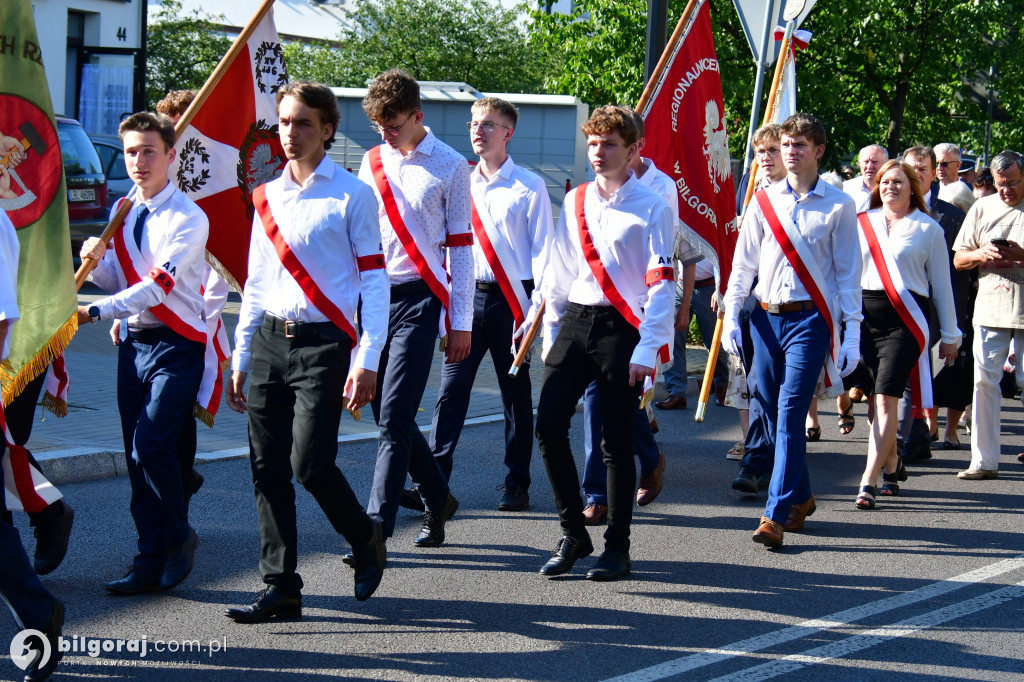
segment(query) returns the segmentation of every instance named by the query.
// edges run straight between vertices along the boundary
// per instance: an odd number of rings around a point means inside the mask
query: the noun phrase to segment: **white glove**
[[[742,342],[742,333],[740,327],[738,309],[737,310],[728,312],[724,318],[723,322],[722,345],[723,349],[730,354],[738,357],[741,356]]]
[[[860,328],[858,324],[857,326],[848,326],[846,329],[843,342],[840,349],[839,355],[836,361],[837,368],[840,373],[841,377],[845,377],[854,371],[861,359],[860,344]]]

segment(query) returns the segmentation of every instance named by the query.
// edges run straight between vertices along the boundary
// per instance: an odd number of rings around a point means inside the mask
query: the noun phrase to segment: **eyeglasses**
[[[403,123],[397,126],[392,126],[382,127],[376,124],[371,124],[370,128],[382,136],[391,137],[397,135],[408,121],[417,113],[413,110],[407,117]]]
[[[502,124],[489,121],[477,122],[471,121],[466,123],[467,128],[470,132],[474,132],[479,128],[486,134],[492,133],[497,126],[508,130],[512,130],[512,128]]]
[[[760,157],[764,157],[775,156],[780,154],[780,150],[777,148],[769,148],[763,149],[755,150],[755,156]]]
[[[1014,189],[1020,186],[1024,181],[1024,177],[1023,177],[1015,182],[995,182],[994,187],[998,190],[1007,190]]]
[[[954,161],[942,161],[937,163],[937,166],[944,169],[948,166],[952,164],[958,164],[961,162],[958,160]]]

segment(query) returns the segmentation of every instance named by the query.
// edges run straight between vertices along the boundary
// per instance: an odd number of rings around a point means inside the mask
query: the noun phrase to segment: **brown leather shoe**
[[[659,462],[655,469],[649,475],[640,477],[637,494],[637,502],[638,506],[645,506],[655,500],[662,490],[663,484],[663,475],[666,463],[665,457],[659,451]]]
[[[762,544],[769,548],[776,548],[782,546],[783,542],[784,529],[782,525],[762,515],[759,527],[754,533],[752,538],[754,542]]]
[[[655,402],[654,404],[657,409],[665,410],[686,409],[687,405],[687,401],[685,396],[670,395],[664,400]]]
[[[583,511],[584,523],[587,526],[593,526],[600,525],[606,522],[608,511],[608,506],[603,504],[591,503],[586,506]]]
[[[816,509],[816,504],[813,494],[805,503],[792,506],[787,520],[784,526],[784,530],[789,531],[801,531],[804,527],[805,518],[813,514]]]

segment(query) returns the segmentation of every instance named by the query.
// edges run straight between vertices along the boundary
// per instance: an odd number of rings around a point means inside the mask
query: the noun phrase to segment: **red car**
[[[107,181],[99,155],[84,129],[76,120],[56,115],[57,129],[67,187],[68,209],[72,243],[72,254],[76,259],[81,243],[87,237],[100,235],[107,224],[108,212]]]

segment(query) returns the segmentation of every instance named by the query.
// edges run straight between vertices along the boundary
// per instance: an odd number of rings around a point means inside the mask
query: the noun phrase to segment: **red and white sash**
[[[918,344],[920,351],[918,360],[910,375],[912,407],[916,409],[930,409],[933,405],[932,386],[929,361],[928,344],[929,335],[927,319],[914,297],[905,285],[889,244],[889,238],[885,231],[884,217],[880,209],[858,214],[861,241],[868,248],[871,258],[866,266],[874,269],[882,282],[886,295],[905,325],[911,332]]]
[[[148,276],[160,285],[167,294],[162,302],[148,310],[168,327],[183,337],[201,343],[206,344],[206,334],[205,323],[191,310],[176,298],[169,295],[174,286],[174,282],[170,275],[157,267],[147,268],[133,236],[125,237],[125,232],[133,229],[125,220],[121,229],[116,232],[113,240],[115,252],[120,268],[128,286],[132,286],[141,281],[144,276]],[[194,322],[185,321],[195,318]]]
[[[391,226],[422,279],[442,304],[442,312],[439,328],[439,336],[446,336],[451,327],[448,312],[449,305],[450,277],[446,270],[443,259],[439,261],[427,240],[425,230],[420,226],[400,184],[385,171],[381,155],[381,145],[367,151],[367,157],[374,179],[374,189],[380,199]],[[472,232],[464,235],[448,235],[445,246],[472,246]]]
[[[575,213],[582,252],[604,294],[616,309],[632,326],[639,329],[644,314],[630,288],[625,284],[626,278],[599,232],[591,232],[587,225],[585,213],[585,197],[589,182],[576,187]],[[645,279],[648,286],[661,279],[673,280],[672,268],[661,268],[647,272]],[[669,365],[672,359],[670,346],[666,344],[658,349],[657,358],[664,365]],[[628,292],[625,298],[621,292]],[[668,274],[660,271],[668,269]]]
[[[7,424],[2,405],[0,403],[0,425],[6,445],[2,460],[6,508],[11,511],[39,512],[62,497],[61,493],[55,488],[29,460],[28,453],[24,447],[15,444]]]
[[[497,228],[485,202],[483,190],[475,182],[471,189],[472,211],[471,217],[472,227],[478,244],[485,257],[490,268],[494,274],[503,294],[511,309],[515,322],[514,329],[518,329],[525,321],[527,312],[530,308],[530,300],[519,277],[509,277],[504,267],[505,263],[514,263],[512,246]]]
[[[193,415],[212,428],[220,405],[223,388],[223,371],[229,363],[230,355],[230,347],[225,327],[221,315],[228,291],[228,283],[217,271],[207,266],[207,274],[202,292],[204,296],[205,316],[208,332],[204,356],[204,369]]]
[[[272,244],[285,270],[291,275],[310,302],[334,324],[351,338],[353,350],[359,342],[354,326],[341,309],[342,301],[341,293],[333,286],[321,287],[319,282],[330,282],[329,276],[321,270],[308,244],[289,244],[274,215],[288,215],[275,199],[268,198],[266,192],[267,185],[261,185],[253,191],[253,200],[255,209]]]
[[[44,381],[44,386],[41,404],[44,408],[49,410],[58,417],[65,417],[68,412],[69,376],[65,359],[62,353],[53,358],[48,368]]]
[[[832,310],[832,301],[826,298],[825,279],[807,244],[787,211],[776,211],[767,190],[760,190],[754,194],[759,207],[773,234],[804,287],[808,292],[818,311],[824,318],[830,332],[830,348],[826,358],[824,370],[824,384],[829,395],[836,398],[843,390],[842,380],[835,362],[839,340],[839,329]],[[855,257],[855,253],[848,256]]]

